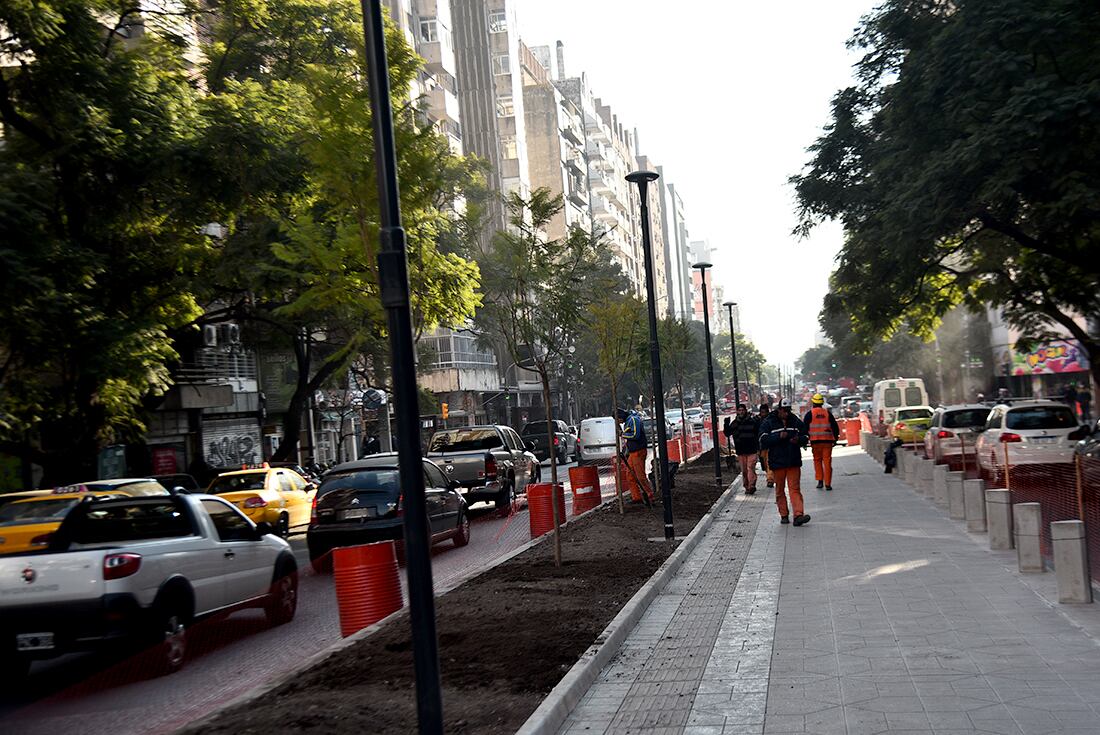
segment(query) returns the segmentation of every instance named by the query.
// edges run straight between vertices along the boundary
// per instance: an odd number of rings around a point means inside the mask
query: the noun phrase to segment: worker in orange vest
[[[832,492],[832,451],[840,436],[839,426],[831,411],[825,407],[825,398],[820,394],[814,394],[811,399],[812,408],[805,416],[804,421],[809,435],[817,484],[817,488]]]

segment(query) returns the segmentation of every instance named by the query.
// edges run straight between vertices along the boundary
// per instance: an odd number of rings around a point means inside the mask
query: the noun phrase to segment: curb
[[[518,730],[516,735],[551,735],[557,732],[611,658],[617,653],[628,636],[654,599],[660,594],[711,526],[717,515],[729,505],[742,481],[739,475],[654,574],[632,597]]]
[[[240,695],[225,702],[198,719],[182,725],[169,724],[157,732],[186,734],[204,727],[227,710],[259,699],[316,667],[335,654],[369,637],[390,622],[408,614],[408,607],[404,606],[399,610],[369,626],[316,652],[294,667]],[[474,579],[551,538],[553,534],[547,533],[532,540],[494,560],[471,576],[440,587],[432,597],[437,598]],[[579,515],[569,517],[561,524],[563,528],[569,523],[616,502],[618,496],[613,496],[599,505]]]

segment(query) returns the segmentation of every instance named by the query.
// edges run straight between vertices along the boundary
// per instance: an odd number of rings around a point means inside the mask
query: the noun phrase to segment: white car
[[[979,432],[986,424],[990,411],[990,407],[980,404],[960,404],[939,407],[934,412],[930,426],[924,437],[924,452],[926,457],[932,459],[938,464],[949,464],[954,471],[962,468],[964,453],[969,467],[974,468],[975,454],[975,440]]]
[[[155,657],[153,665],[161,673],[176,671],[186,660],[188,627],[204,617],[248,607],[263,608],[271,625],[289,622],[296,612],[298,583],[296,562],[287,542],[275,536],[267,523],[254,524],[231,503],[215,495],[177,495],[98,500],[90,497],[71,510],[54,533],[47,551],[0,557],[0,668],[9,683],[25,676],[33,659],[51,658],[75,651],[119,646],[120,642],[149,647]]]
[[[693,429],[698,430],[704,430],[705,418],[706,413],[702,407],[693,407],[686,410],[686,416]]]
[[[1073,447],[1078,440],[1088,435],[1088,427],[1080,426],[1072,410],[1065,404],[1047,400],[1038,400],[1018,403],[997,405],[990,411],[984,427],[976,442],[976,450],[980,475],[991,480],[998,487],[1005,481],[1006,452],[1009,472],[1013,466],[1022,465],[1073,463]]]
[[[616,454],[616,421],[613,417],[584,418],[579,426],[578,448],[578,463],[587,464],[610,461]]]

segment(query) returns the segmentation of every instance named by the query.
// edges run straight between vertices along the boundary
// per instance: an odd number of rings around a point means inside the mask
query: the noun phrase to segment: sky
[[[818,315],[842,237],[840,227],[830,222],[802,241],[790,233],[797,222],[793,191],[786,179],[800,172],[809,157],[805,150],[823,131],[833,94],[851,83],[856,54],[845,48],[861,17],[875,8],[875,0],[767,0],[760,2],[709,0],[687,3],[647,0],[515,0],[520,35],[528,46],[564,43],[566,75],[586,73],[591,89],[611,106],[625,126],[637,129],[641,152],[660,165],[683,197],[690,240],[710,240],[715,282],[725,288],[725,298],[739,303],[741,329],[760,348],[770,363],[791,365],[814,341]]]

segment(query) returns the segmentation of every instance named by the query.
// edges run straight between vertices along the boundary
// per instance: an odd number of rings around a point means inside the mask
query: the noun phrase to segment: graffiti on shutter
[[[213,467],[234,467],[246,464],[257,464],[262,461],[260,430],[256,420],[226,420],[224,421],[206,420],[203,427],[205,460]]]

